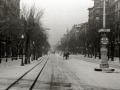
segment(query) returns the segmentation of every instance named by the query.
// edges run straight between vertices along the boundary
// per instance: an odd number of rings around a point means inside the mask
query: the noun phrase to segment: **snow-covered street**
[[[120,77],[119,79],[120,73],[119,64],[116,64],[118,66],[113,73],[100,72],[94,71],[94,68],[99,67],[99,62],[101,61],[95,60],[92,58],[88,58],[81,55],[70,55],[70,58],[67,60],[63,59],[63,58],[61,55],[57,54],[51,54],[49,59],[46,65],[38,79],[33,89],[34,90],[120,90]],[[13,60],[15,61],[8,60],[8,62],[6,62],[2,61],[2,62],[0,65],[0,90],[5,90],[9,85],[15,81],[22,75],[38,63],[38,61],[32,61],[31,64],[23,66],[20,66],[21,60]],[[15,89],[9,89],[12,90],[27,90],[30,88],[24,87],[20,87]],[[33,79],[34,72],[33,74],[29,74],[29,77],[25,77],[28,78],[23,80],[31,80],[32,77]],[[116,65],[112,62],[110,62],[111,66],[112,64]],[[97,63],[93,63],[94,60]],[[38,72],[37,68],[36,71],[37,72]]]
[[[81,60],[76,59],[72,58],[72,59],[66,61],[67,64],[68,62],[67,66],[68,66],[70,70],[74,71],[74,72],[78,78],[80,78],[81,81],[85,81],[83,82],[86,83],[88,86],[102,88],[97,90],[115,90],[119,89],[118,90],[120,89],[120,84],[119,86],[120,82],[120,78],[119,77],[120,73],[120,69],[115,69],[115,72],[111,73],[99,72],[94,71],[95,66],[96,67],[99,67],[99,65],[94,63],[87,62],[81,59]],[[94,90],[96,90],[95,88]]]
[[[99,67],[100,61],[101,60],[97,60],[97,62],[95,59],[82,56],[83,55],[71,55],[70,58],[71,59],[65,60],[64,65],[65,63],[65,67],[66,65],[72,73],[75,73],[72,75],[76,76],[78,82],[79,81],[81,82],[86,84],[84,85],[88,87],[88,88],[84,90],[92,90],[89,88],[93,88],[93,90],[119,90],[120,88],[120,77],[119,79],[120,73],[120,69],[116,68],[115,67],[115,71],[113,73],[109,73],[101,72],[94,71],[94,68]],[[119,67],[120,66],[119,63],[117,63],[109,61],[109,62],[111,66],[114,65]],[[58,54],[57,56],[61,58]],[[94,62],[96,63],[93,63]],[[96,64],[97,63],[99,64]]]

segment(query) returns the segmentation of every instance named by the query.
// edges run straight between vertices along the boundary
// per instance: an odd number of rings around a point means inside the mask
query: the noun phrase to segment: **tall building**
[[[105,7],[106,11],[106,28],[109,29],[110,29],[110,33],[107,33],[107,37],[109,38],[109,46],[111,47],[110,45],[113,41],[114,43],[114,47],[115,45],[114,51],[115,49],[115,54],[113,55],[118,56],[119,52],[120,45],[119,47],[118,43],[120,42],[120,0],[106,0],[106,9]],[[88,19],[89,23],[90,28],[89,26],[89,28],[92,32],[95,31],[97,32],[99,29],[103,28],[103,0],[94,0],[94,5],[93,7],[88,9],[89,11],[89,21]],[[111,48],[108,47],[110,53]]]
[[[10,9],[9,13],[13,15],[13,17],[17,18],[18,20],[20,17],[20,0],[6,0],[6,4]]]
[[[97,32],[101,27],[102,29],[103,19],[103,1],[101,0],[94,0],[94,6],[92,8],[88,8],[89,12],[89,21],[88,19],[89,24],[90,28],[89,26],[90,30],[94,30],[93,29]]]
[[[0,19],[5,19],[11,16],[12,17],[19,19],[20,17],[20,0],[0,0]]]
[[[13,33],[14,33],[18,32],[16,30],[19,28],[17,27],[19,20],[20,22],[20,0],[0,0],[0,38],[2,42],[2,44],[0,41],[1,45],[1,49],[0,47],[2,54],[2,56],[4,56],[6,51],[8,56],[9,54],[10,56],[11,51],[11,47],[10,43],[7,42],[10,41],[11,41]],[[6,50],[7,47],[7,52]],[[6,43],[8,44],[5,44]]]

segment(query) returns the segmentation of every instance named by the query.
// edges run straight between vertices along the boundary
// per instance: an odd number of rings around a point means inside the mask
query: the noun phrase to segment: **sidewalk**
[[[17,60],[13,60],[13,62],[9,57],[7,62],[6,63],[6,58],[2,58],[0,65],[0,78],[8,79],[9,78],[18,78],[22,75],[27,71],[32,68],[32,67],[38,63],[38,61],[40,58],[37,60],[31,61],[31,63],[30,64],[26,64],[23,66],[21,66],[21,59]]]
[[[76,58],[80,60],[84,60],[90,62],[96,63],[100,64],[101,62],[101,58],[100,60],[97,56],[96,59],[95,59],[94,55],[92,58],[88,57],[87,58],[87,54],[85,58],[84,55],[81,55],[79,54],[77,55],[70,55],[69,58]],[[114,57],[114,61],[111,61],[111,57],[108,62],[110,65],[114,65],[118,67],[120,67],[120,62],[118,57]],[[61,54],[60,56],[62,56]]]
[[[101,63],[101,58],[100,60],[97,56],[96,60],[94,56],[91,58],[86,56],[85,58],[84,55],[70,55],[71,59],[73,57],[78,59],[81,60],[81,59],[87,61],[94,62]],[[110,58],[108,62],[110,65],[115,65],[120,67],[119,57],[118,59],[118,57],[114,57],[114,61],[110,61],[112,60]]]

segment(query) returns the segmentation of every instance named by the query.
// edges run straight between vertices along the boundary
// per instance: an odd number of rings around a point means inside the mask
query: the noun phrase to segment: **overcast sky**
[[[46,28],[50,28],[50,31],[48,31],[50,36],[49,37],[49,41],[52,46],[55,45],[66,32],[67,28],[70,30],[74,24],[78,24],[88,22],[88,11],[87,9],[91,7],[93,7],[93,3],[95,3],[91,0],[21,0],[21,4],[22,2],[28,5],[29,6],[34,2],[37,7],[44,9],[44,12],[43,23]]]

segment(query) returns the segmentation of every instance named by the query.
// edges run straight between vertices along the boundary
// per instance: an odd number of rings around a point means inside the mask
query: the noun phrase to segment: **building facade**
[[[106,26],[105,24],[106,29],[110,29],[110,31],[111,32],[107,33],[107,38],[108,36],[109,40],[108,46],[109,52],[114,52],[114,56],[120,56],[120,44],[119,46],[120,40],[120,0],[106,0]],[[93,33],[95,37],[97,35],[99,34],[97,33],[99,29],[103,28],[103,0],[94,0],[94,5],[93,7],[88,9],[89,11],[89,20],[88,18],[89,26],[89,31]],[[112,44],[113,42],[114,46]],[[114,49],[114,50],[112,49],[113,47]]]
[[[21,21],[20,20],[20,0],[0,0],[0,36],[1,50],[0,52],[2,52],[2,56],[5,56],[7,53],[7,55],[11,55],[11,49],[12,51],[11,44],[12,33],[14,33],[14,29],[15,30],[18,28],[14,26],[18,23],[17,22]]]

